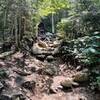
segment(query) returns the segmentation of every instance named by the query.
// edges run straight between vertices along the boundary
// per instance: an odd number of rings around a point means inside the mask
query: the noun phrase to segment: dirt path
[[[0,78],[1,83],[0,88],[0,100],[100,100],[100,96],[99,94],[95,94],[94,92],[90,90],[89,85],[89,83],[85,82],[80,83],[76,82],[77,83],[73,82],[72,76],[76,75],[76,73],[82,72],[82,70],[78,71],[77,72],[76,68],[70,65],[69,66],[62,61],[61,62],[61,58],[57,57],[53,57],[52,55],[47,56],[43,56],[44,54],[40,56],[33,56],[27,55],[24,59],[23,57],[23,53],[19,52],[16,53],[4,59],[0,60],[0,70],[3,70],[4,72]]]

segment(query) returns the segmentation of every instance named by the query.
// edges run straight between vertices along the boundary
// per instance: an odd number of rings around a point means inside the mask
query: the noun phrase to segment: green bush
[[[57,33],[59,34],[56,34],[60,37],[65,38],[73,38],[71,37],[75,35],[71,34],[73,33],[73,28],[72,30],[73,26],[73,21],[69,18],[67,18],[63,19],[65,18],[61,19],[61,21],[57,23],[57,27],[56,25],[57,29]]]
[[[91,65],[94,64],[100,64],[100,33],[99,32],[95,32],[90,36],[89,37],[89,38],[87,42],[86,41],[86,45],[82,52],[82,55],[86,57],[87,58],[83,60],[84,62]]]
[[[66,58],[68,54],[72,54],[76,56],[73,56],[76,58],[74,59],[79,59],[80,62],[85,64],[88,65],[93,65],[100,64],[100,33],[98,32],[94,32],[94,33],[88,36],[85,36],[81,38],[75,39],[72,40],[68,42],[68,41],[64,44],[65,45],[61,47],[63,48],[59,50],[62,52],[63,52],[67,53],[63,56],[67,55],[66,56]]]

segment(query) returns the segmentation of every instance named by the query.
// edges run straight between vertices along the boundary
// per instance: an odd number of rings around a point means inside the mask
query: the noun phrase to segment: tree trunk
[[[5,43],[5,31],[7,18],[7,12],[5,8],[4,15],[4,23],[2,24],[4,24],[3,28],[4,26],[3,33],[3,51],[6,51],[5,45],[4,41]]]
[[[26,21],[24,16],[22,19],[21,17],[21,29],[20,40],[22,40],[23,36],[24,34],[25,36],[26,25]]]
[[[18,42],[18,25],[17,18],[17,14],[15,17],[15,39],[16,47],[18,48],[19,47]]]
[[[7,13],[5,9],[4,16],[4,24],[3,37],[3,42],[5,42],[5,31],[6,25]]]
[[[21,21],[21,16],[19,16],[18,21],[18,31],[19,43],[19,47],[20,45],[20,41],[22,40],[22,36],[20,35],[22,35],[21,30],[21,24],[22,26]]]
[[[54,22],[54,14],[52,12],[52,33],[55,33],[55,29]]]

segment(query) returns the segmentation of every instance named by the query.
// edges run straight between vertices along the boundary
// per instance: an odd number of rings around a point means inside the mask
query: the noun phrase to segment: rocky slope
[[[1,57],[0,60],[0,100],[100,100],[100,95],[98,94],[96,94],[90,90],[89,85],[89,74],[88,69],[84,69],[78,70],[76,69],[79,69],[79,66],[75,67],[67,64],[62,61],[61,57],[59,57],[58,52],[58,48],[60,43],[57,41],[47,42],[39,41],[33,45],[33,55],[27,54],[24,55],[23,53],[19,52],[17,52],[11,55],[4,58]]]

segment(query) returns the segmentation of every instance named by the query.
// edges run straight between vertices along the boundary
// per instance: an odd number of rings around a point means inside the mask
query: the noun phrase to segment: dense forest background
[[[89,71],[89,81],[91,84],[91,89],[94,91],[100,91],[100,0],[0,0],[0,59],[6,55],[5,52],[14,51],[14,53],[20,51],[26,51],[23,53],[25,58],[25,56],[26,52],[30,52],[30,54],[34,54],[33,47],[34,49],[33,44],[36,43],[38,36],[38,27],[39,23],[43,22],[45,29],[45,35],[46,33],[50,33],[55,36],[55,41],[60,42],[58,49],[59,55],[64,62],[68,65],[72,65],[73,66],[77,69],[77,65],[79,70],[82,68],[85,69],[86,67]],[[2,71],[0,71],[0,80],[2,77]],[[82,100],[84,99],[80,99],[78,100]],[[23,66],[25,66],[24,63]]]
[[[0,3],[1,7],[0,5],[0,38],[1,44],[5,42],[10,42],[15,43],[15,44],[18,49],[21,44],[21,39],[22,41],[23,37],[31,38],[33,37],[34,38],[38,32],[37,31],[37,26],[41,21],[41,19],[44,23],[46,27],[46,32],[51,32],[57,35],[59,39],[60,38],[66,40],[70,40],[74,41],[73,49],[75,49],[76,48],[78,53],[82,53],[84,52],[87,57],[86,57],[85,61],[88,63],[99,62],[99,44],[100,18],[99,20],[100,14],[100,1],[98,0],[71,0],[73,1],[61,0],[57,1],[51,0],[20,0],[16,1],[12,0],[11,1],[1,0]],[[93,53],[93,57],[92,58],[89,56],[92,56],[91,53]]]

